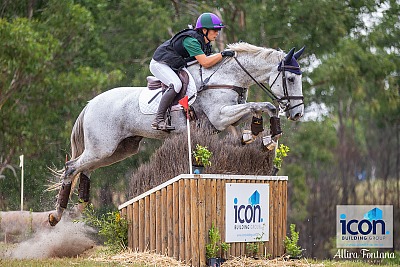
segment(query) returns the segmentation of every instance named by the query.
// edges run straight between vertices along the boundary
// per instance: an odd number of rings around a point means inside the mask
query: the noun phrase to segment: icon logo
[[[261,216],[260,196],[259,191],[255,190],[248,200],[248,205],[242,205],[238,206],[238,198],[235,197],[234,200],[235,220],[235,223],[252,223],[259,222],[263,222],[263,218]]]
[[[337,208],[337,248],[348,247],[365,247],[388,248],[393,247],[393,237],[392,233],[393,223],[393,206],[391,205],[374,206],[366,205],[339,205]]]

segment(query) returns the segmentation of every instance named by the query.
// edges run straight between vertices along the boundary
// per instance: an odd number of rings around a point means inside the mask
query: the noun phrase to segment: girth
[[[233,85],[203,85],[201,88],[200,92],[204,90],[211,89],[230,89],[235,91],[239,96],[239,103],[244,103],[243,100],[245,100],[246,96],[247,88],[237,86]]]

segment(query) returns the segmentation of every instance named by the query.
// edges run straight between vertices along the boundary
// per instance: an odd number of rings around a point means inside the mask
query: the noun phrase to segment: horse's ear
[[[290,64],[291,61],[295,50],[294,46],[285,57],[285,62],[283,63],[287,64]]]
[[[294,58],[297,60],[302,54],[304,51],[306,47],[307,46],[303,46],[301,49],[294,54]]]

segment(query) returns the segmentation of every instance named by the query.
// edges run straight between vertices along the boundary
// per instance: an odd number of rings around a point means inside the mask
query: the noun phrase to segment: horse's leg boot
[[[66,209],[67,207],[68,202],[71,189],[71,187],[72,183],[70,182],[68,183],[63,183],[59,192],[58,199],[58,204],[61,208]]]
[[[279,139],[282,134],[282,132],[280,124],[280,118],[278,117],[270,117],[270,124],[271,136],[275,141]]]
[[[80,173],[80,177],[79,190],[79,201],[82,202],[87,202],[89,201],[90,191],[90,178],[84,174],[82,173]]]
[[[251,127],[251,131],[254,136],[258,136],[258,134],[264,130],[263,127],[263,119],[262,117],[258,118],[254,116],[253,115]]]
[[[163,95],[160,102],[156,116],[156,117],[151,126],[153,129],[158,130],[168,131],[175,130],[175,128],[171,126],[166,124],[165,117],[166,112],[168,108],[171,104],[175,97],[176,97],[177,93],[175,92],[173,84],[171,84],[167,90]]]
[[[57,202],[57,208],[55,213],[50,213],[48,217],[49,224],[54,227],[61,219],[63,212],[67,207],[68,202],[72,184],[71,183],[63,183],[59,192]]]

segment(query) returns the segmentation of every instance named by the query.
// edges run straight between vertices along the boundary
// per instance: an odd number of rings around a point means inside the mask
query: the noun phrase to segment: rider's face
[[[218,37],[219,33],[220,30],[218,29],[216,30],[210,29],[208,30],[208,34],[207,36],[210,41],[216,41],[214,40]],[[206,34],[207,30],[205,29],[203,29],[204,34]],[[208,42],[208,41],[205,37],[205,41]]]

